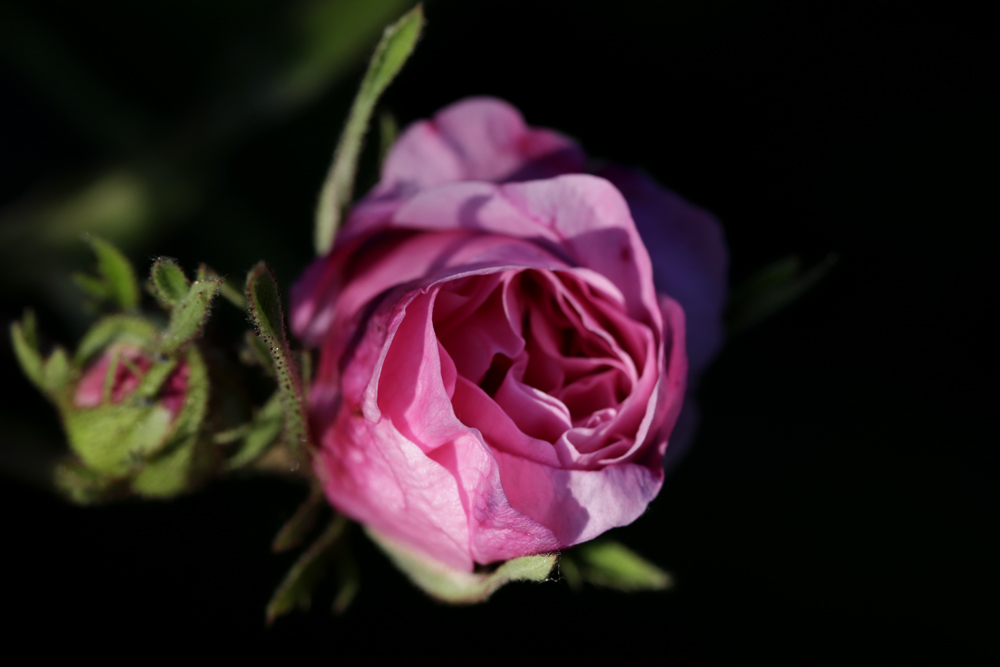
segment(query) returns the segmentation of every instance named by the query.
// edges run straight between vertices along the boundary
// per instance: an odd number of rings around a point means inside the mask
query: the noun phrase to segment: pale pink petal
[[[513,107],[498,99],[482,97],[466,99],[442,109],[430,120],[418,121],[405,130],[389,152],[383,165],[381,181],[376,193],[408,194],[416,190],[458,181],[480,180],[496,182],[513,179],[543,178],[564,173],[583,171],[586,159],[574,142],[554,131],[527,127],[520,113]]]
[[[663,472],[661,468],[626,463],[597,470],[565,470],[539,464],[524,458],[494,450],[507,498],[513,508],[551,529],[562,547],[567,547],[589,540],[612,528],[629,524],[641,515],[650,501],[656,496],[662,484]]]

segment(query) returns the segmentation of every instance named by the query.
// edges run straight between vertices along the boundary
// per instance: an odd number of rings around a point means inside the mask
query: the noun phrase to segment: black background
[[[986,276],[994,274],[997,117],[994,32],[984,17],[951,2],[592,2],[430,2],[425,37],[384,103],[404,122],[420,118],[463,96],[489,93],[514,103],[532,124],[555,127],[579,139],[593,156],[644,167],[660,181],[720,216],[730,245],[732,285],[767,263],[795,252],[810,264],[835,251],[840,261],[823,283],[795,305],[729,344],[703,382],[700,436],[645,516],[615,536],[672,572],[678,584],[672,592],[629,596],[591,588],[573,595],[563,583],[509,586],[479,608],[444,608],[411,588],[374,548],[359,540],[363,577],[361,594],[345,618],[331,618],[321,593],[312,609],[264,627],[263,608],[293,556],[269,554],[270,540],[303,493],[278,481],[235,479],[174,502],[74,508],[19,477],[2,477],[4,602],[9,614],[4,642],[36,649],[150,655],[195,647],[196,638],[227,652],[264,649],[333,661],[364,657],[481,661],[483,655],[541,661],[653,659],[674,664],[741,664],[749,657],[801,663],[939,655],[951,659],[996,655],[997,537],[996,441],[990,364],[996,335],[986,316],[997,302]],[[140,265],[156,253],[172,254],[189,267],[205,258],[222,271],[241,272],[262,256],[272,262],[284,287],[310,258],[310,223],[315,194],[354,85],[356,74],[312,106],[243,134],[211,168],[214,191],[242,201],[253,222],[203,210],[129,249]],[[214,70],[205,66],[239,28],[264,32],[279,3],[134,4],[102,0],[88,3],[9,2],[40,21],[167,131],[206,98]],[[70,115],[16,66],[0,63],[0,196],[13,203],[41,183],[121,156],[84,133]],[[2,352],[6,445],[25,436],[59,439],[54,413],[20,376],[9,353]],[[19,284],[3,294],[4,326],[39,294]],[[42,329],[68,343],[77,329],[41,302]],[[36,643],[39,631],[61,639]]]

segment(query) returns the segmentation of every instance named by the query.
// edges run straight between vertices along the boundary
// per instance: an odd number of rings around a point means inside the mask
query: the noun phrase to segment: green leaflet
[[[727,315],[727,327],[729,335],[739,333],[752,327],[792,303],[821,280],[837,261],[836,255],[829,255],[823,261],[806,271],[802,271],[801,260],[794,256],[785,258],[768,265],[754,274],[733,293]]]
[[[276,392],[261,409],[257,411],[251,423],[246,426],[245,433],[241,433],[243,442],[234,455],[230,457],[226,463],[226,469],[234,470],[250,464],[265,452],[273,443],[277,441],[284,427],[284,415],[280,392]]]
[[[547,581],[557,559],[557,554],[544,554],[520,557],[506,561],[490,574],[480,574],[455,570],[398,544],[367,526],[366,533],[389,557],[396,566],[417,586],[436,599],[451,604],[473,604],[486,601],[494,592],[507,583],[515,581]]]
[[[278,617],[287,613],[296,607],[308,607],[314,588],[325,576],[337,552],[349,523],[343,515],[337,515],[317,540],[300,557],[286,575],[269,602],[266,612],[267,621],[269,625]]]
[[[560,567],[571,588],[578,589],[583,580],[599,586],[630,592],[669,589],[673,584],[672,577],[655,565],[644,559],[622,544],[611,540],[601,540],[582,544],[563,556],[560,562]]]
[[[38,389],[44,392],[46,388],[43,368],[44,362],[39,352],[34,312],[26,308],[22,321],[11,323],[11,337],[13,350],[23,372]]]
[[[316,255],[324,255],[330,250],[344,210],[351,200],[359,157],[364,137],[377,101],[408,59],[415,46],[423,25],[423,11],[420,4],[386,29],[372,57],[355,99],[335,152],[334,159],[322,188],[316,215],[315,238]]]
[[[272,551],[281,552],[294,548],[300,544],[316,524],[322,510],[326,505],[324,496],[321,488],[314,484],[309,495],[286,522],[279,531],[272,544]]]
[[[78,278],[78,282],[94,295],[107,297],[123,310],[130,311],[137,309],[140,297],[139,286],[134,269],[126,257],[113,245],[97,236],[88,235],[87,239],[98,259],[98,273],[103,286],[103,295],[97,294],[98,284],[88,277]]]

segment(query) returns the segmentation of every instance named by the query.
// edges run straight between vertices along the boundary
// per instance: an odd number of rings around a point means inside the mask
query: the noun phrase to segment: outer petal
[[[626,198],[632,216],[653,261],[654,280],[659,291],[668,294],[679,302],[685,311],[688,329],[687,344],[692,376],[696,378],[707,366],[721,346],[724,336],[722,317],[727,297],[727,276],[728,256],[721,226],[712,215],[659,185],[651,178],[639,171],[618,167],[606,167],[598,173],[612,182]]]
[[[493,98],[480,97],[466,99],[442,109],[430,120],[419,121],[407,128],[387,155],[382,171],[382,179],[374,195],[395,195],[408,194],[417,190],[453,182],[474,180],[495,182],[541,178],[584,170],[585,158],[574,142],[553,130],[529,128],[518,111],[508,103]]]
[[[651,262],[622,196],[606,179],[576,174],[540,181],[499,185],[474,182],[453,184],[420,192],[400,207],[386,224],[389,228],[431,231],[443,231],[457,228],[527,239],[566,257],[574,263],[590,268],[610,279],[624,297],[627,312],[634,319],[660,327],[660,318],[653,287]]]
[[[494,451],[510,504],[518,511],[551,528],[560,544],[567,547],[589,540],[614,527],[626,525],[637,519],[660,490],[664,474],[662,468],[627,463],[596,470],[565,470],[542,465],[521,457]]]

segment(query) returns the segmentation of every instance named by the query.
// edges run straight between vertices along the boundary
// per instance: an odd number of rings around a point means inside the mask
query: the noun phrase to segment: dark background
[[[347,659],[355,645],[377,656],[479,661],[482,655],[561,663],[581,657],[643,659],[678,664],[741,664],[749,657],[795,663],[939,656],[959,660],[997,654],[997,452],[990,358],[996,335],[986,316],[996,305],[993,235],[998,144],[994,24],[957,3],[746,1],[437,1],[427,5],[428,25],[416,53],[384,102],[405,123],[464,96],[484,93],[508,99],[534,124],[558,128],[582,141],[591,155],[644,167],[666,185],[717,214],[727,230],[733,285],[767,263],[795,252],[809,265],[836,251],[840,262],[821,284],[796,304],[729,344],[702,384],[702,431],[645,516],[615,536],[673,573],[678,584],[672,592],[631,596],[590,588],[573,595],[563,583],[509,586],[485,606],[453,610],[430,601],[407,584],[374,548],[360,540],[362,591],[345,618],[330,617],[328,595],[318,594],[313,609],[263,627],[263,608],[293,556],[269,554],[270,539],[304,493],[277,480],[233,479],[176,502],[73,508],[45,491],[39,480],[60,439],[55,413],[20,375],[9,352],[0,353],[4,382],[1,502],[8,640],[39,650],[122,652],[138,656],[209,640],[218,649]],[[253,100],[259,74],[292,48],[277,37],[288,2],[2,2],[0,68],[0,200],[3,330],[31,302],[50,341],[73,342],[85,322],[64,275],[91,263],[80,243],[48,241],[35,209],[105,169],[128,164],[171,193],[195,182],[197,193],[118,239],[141,268],[158,253],[238,274],[266,257],[286,288],[310,257],[312,206],[371,37],[316,96],[273,113],[217,99]],[[39,645],[30,634],[58,636]]]

